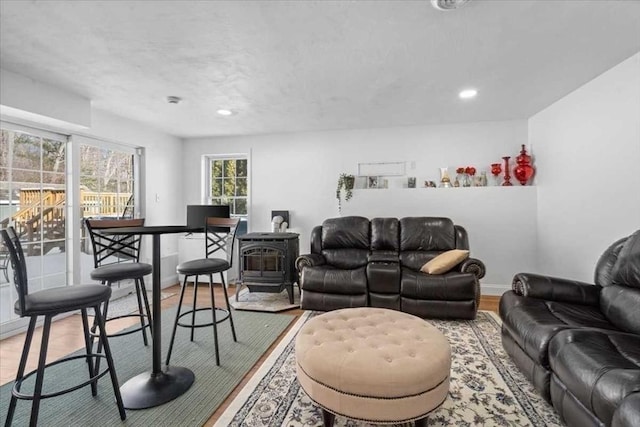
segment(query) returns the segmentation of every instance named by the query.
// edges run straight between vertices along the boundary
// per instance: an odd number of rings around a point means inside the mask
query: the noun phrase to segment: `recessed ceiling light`
[[[226,109],[219,109],[215,112],[219,115],[224,116],[229,116],[233,115],[233,111]]]
[[[469,99],[474,98],[477,94],[478,93],[476,89],[464,89],[466,90],[462,90],[459,94],[459,97],[462,99]]]
[[[465,5],[465,4],[471,0],[431,0],[432,6],[438,10],[443,11],[449,11],[457,9]]]

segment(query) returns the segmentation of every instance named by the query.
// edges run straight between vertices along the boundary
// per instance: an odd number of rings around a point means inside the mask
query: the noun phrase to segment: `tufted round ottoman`
[[[398,423],[416,420],[416,425],[426,425],[426,415],[443,403],[448,394],[451,359],[450,346],[446,338],[434,327],[418,317],[397,311],[378,308],[350,308],[325,313],[310,319],[298,332],[295,345],[297,377],[306,394],[322,408],[325,425],[332,425],[335,414],[355,419],[376,423]]]

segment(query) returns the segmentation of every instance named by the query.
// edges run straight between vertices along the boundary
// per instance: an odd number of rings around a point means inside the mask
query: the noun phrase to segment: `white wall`
[[[500,161],[503,155],[516,156],[522,144],[527,142],[527,122],[523,121],[492,122],[361,130],[351,130],[252,136],[188,139],[184,144],[183,157],[184,203],[201,203],[201,157],[206,154],[250,153],[251,194],[250,231],[270,230],[270,210],[290,210],[292,231],[300,233],[300,253],[309,252],[309,237],[312,227],[321,223],[324,219],[339,216],[335,194],[338,175],[343,172],[357,174],[358,162],[407,161],[407,175],[416,176],[419,184],[426,180],[439,180],[439,167],[449,167],[473,165],[480,171],[489,169],[491,163]],[[511,251],[516,251],[524,243],[516,239],[502,239],[490,235],[482,237],[471,234],[470,239],[472,243],[484,238]],[[491,214],[489,220],[496,224],[506,224],[506,230],[519,224],[519,217],[508,211],[498,216]],[[424,215],[445,215],[446,210],[434,206],[424,211]],[[370,202],[372,213],[379,204],[393,205],[393,201],[381,198]],[[502,280],[509,275],[510,267],[496,266],[502,272],[493,277]],[[483,207],[470,204],[468,210],[483,216]],[[389,211],[389,215],[401,217],[408,212],[401,208]],[[416,198],[427,193],[416,192]],[[415,168],[410,170],[411,162],[415,162]]]
[[[618,238],[628,235],[640,228],[640,53],[638,53],[529,119],[529,138],[538,168],[536,180],[538,188],[538,233],[539,267],[541,272],[592,282],[596,261],[607,246]]]

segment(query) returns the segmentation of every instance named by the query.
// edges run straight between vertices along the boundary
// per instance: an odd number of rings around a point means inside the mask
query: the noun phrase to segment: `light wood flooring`
[[[80,315],[73,315],[53,322],[48,348],[47,361],[53,361],[74,351],[84,347],[81,319]],[[26,334],[22,333],[0,341],[0,384],[4,384],[15,379],[16,374]],[[233,399],[286,333],[295,322],[295,318],[290,325],[259,360],[217,410],[213,414],[204,426],[212,426]],[[27,368],[27,372],[36,368],[41,333],[41,328],[37,328],[35,332]],[[176,294],[161,301],[163,309],[177,305],[181,286],[175,285],[162,291],[169,293]],[[497,312],[498,308],[499,296],[482,296],[479,309]],[[136,319],[119,319],[109,323],[108,331],[115,331],[136,323]],[[209,300],[208,287],[205,285],[198,288],[198,306],[205,306]],[[221,286],[216,286],[215,291],[216,303],[222,306],[224,298]],[[297,309],[284,312],[299,317],[304,310]],[[185,301],[190,301],[193,287],[189,286],[186,292]],[[230,288],[232,295],[234,287]]]

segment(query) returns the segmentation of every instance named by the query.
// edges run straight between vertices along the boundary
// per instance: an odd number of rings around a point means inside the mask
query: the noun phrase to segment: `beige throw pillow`
[[[447,272],[464,260],[469,257],[469,250],[464,250],[454,249],[442,253],[426,263],[421,267],[420,271],[429,274],[442,274]]]

